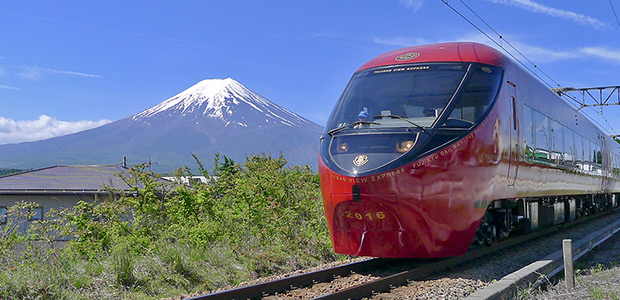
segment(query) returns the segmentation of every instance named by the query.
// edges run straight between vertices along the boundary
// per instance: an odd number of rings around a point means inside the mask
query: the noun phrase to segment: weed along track
[[[470,250],[466,255],[444,259],[369,259],[293,276],[284,276],[276,280],[195,297],[191,299],[313,299],[401,299],[414,298],[418,299],[455,298],[464,298],[484,289],[503,277],[560,249],[562,239],[569,238],[577,241],[591,233],[612,223],[620,220],[620,212],[611,212],[595,217],[588,217],[572,223],[557,226],[540,231],[507,239],[491,246]]]

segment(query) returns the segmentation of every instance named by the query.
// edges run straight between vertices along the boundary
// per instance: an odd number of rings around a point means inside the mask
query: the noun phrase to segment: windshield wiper
[[[373,119],[381,118],[383,117],[399,119],[403,120],[414,126],[422,131],[426,133],[426,129],[422,126],[411,121],[407,118],[399,115],[376,115],[378,116],[373,116]]]
[[[367,125],[369,124],[380,125],[380,123],[367,121],[357,121],[355,122],[349,123],[331,130],[327,133],[331,136],[335,133],[352,126],[360,125]]]

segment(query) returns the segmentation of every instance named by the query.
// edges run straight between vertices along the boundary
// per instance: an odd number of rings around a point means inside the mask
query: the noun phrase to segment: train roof
[[[404,48],[388,52],[378,56],[361,66],[357,71],[383,66],[402,64],[433,62],[474,62],[487,64],[501,67],[505,67],[509,61],[507,57],[497,50],[489,46],[483,44],[471,42],[453,42],[451,43],[444,43],[424,45]]]

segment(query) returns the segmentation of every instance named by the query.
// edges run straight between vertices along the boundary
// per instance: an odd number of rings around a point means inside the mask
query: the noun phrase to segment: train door
[[[507,176],[508,186],[514,186],[516,179],[518,171],[519,161],[519,148],[520,140],[518,116],[517,105],[517,95],[516,84],[510,81],[506,81],[510,85],[509,89],[510,99],[510,134],[510,145],[509,160],[508,171]]]

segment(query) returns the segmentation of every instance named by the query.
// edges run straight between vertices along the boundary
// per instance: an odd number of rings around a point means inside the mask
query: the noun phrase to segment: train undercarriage
[[[495,200],[489,205],[472,243],[474,245],[490,245],[511,235],[528,232],[554,225],[572,221],[587,216],[593,215],[603,211],[618,207],[620,194],[605,194],[601,194],[524,198]]]

